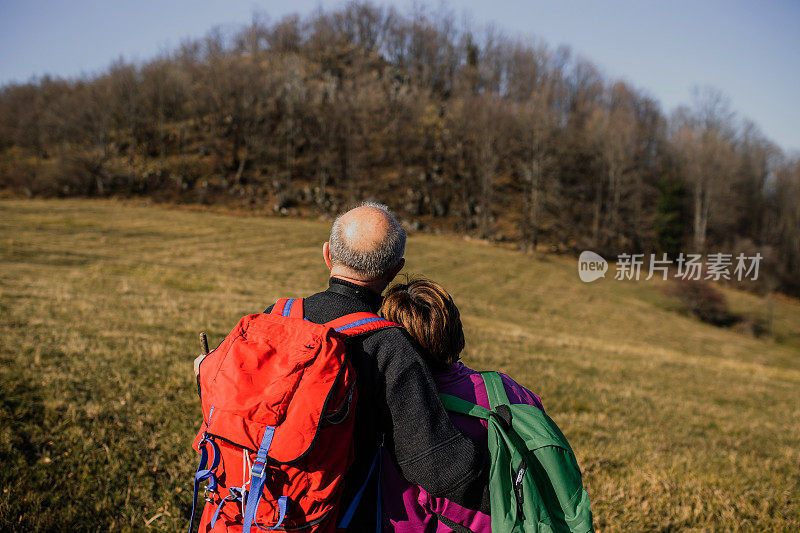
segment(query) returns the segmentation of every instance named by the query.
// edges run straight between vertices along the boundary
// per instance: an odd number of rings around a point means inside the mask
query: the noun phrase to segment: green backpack
[[[441,394],[442,403],[447,410],[488,420],[488,444],[491,460],[489,480],[492,530],[497,533],[560,532],[583,533],[593,531],[589,497],[582,485],[580,470],[571,447],[555,423],[538,407],[526,404],[510,404],[500,377],[496,372],[482,372],[491,410],[451,395]],[[456,531],[469,531],[461,526]]]

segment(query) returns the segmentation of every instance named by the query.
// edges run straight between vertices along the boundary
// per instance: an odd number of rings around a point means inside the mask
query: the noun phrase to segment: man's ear
[[[323,257],[328,269],[331,270],[332,268],[332,264],[330,256],[329,244],[328,240],[323,243],[322,249]]]

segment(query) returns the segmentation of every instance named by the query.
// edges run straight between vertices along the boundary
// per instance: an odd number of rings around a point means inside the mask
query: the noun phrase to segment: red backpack
[[[345,356],[345,338],[397,325],[371,313],[354,313],[324,324],[316,324],[303,319],[303,299],[281,299],[269,314],[262,313],[245,316],[219,346],[202,360],[199,377],[203,422],[192,447],[201,454],[195,479],[190,533],[193,528],[198,489],[201,481],[207,480],[205,507],[201,517],[199,531],[232,531],[249,533],[253,525],[264,530],[335,532],[344,476],[353,460],[353,424],[357,398],[355,370]],[[359,499],[357,495],[338,527],[347,527],[346,518],[351,516]]]

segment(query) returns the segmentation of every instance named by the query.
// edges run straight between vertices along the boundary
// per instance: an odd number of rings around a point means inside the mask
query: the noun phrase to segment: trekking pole
[[[204,331],[200,333],[200,337],[202,352],[203,355],[207,355],[209,352],[207,335]]]
[[[199,356],[195,359],[194,366],[195,373],[197,378],[197,387],[198,395],[201,395],[200,381],[199,374],[199,363],[198,359],[202,360],[209,353],[207,336],[204,331],[200,333],[200,337],[201,347],[203,358]]]

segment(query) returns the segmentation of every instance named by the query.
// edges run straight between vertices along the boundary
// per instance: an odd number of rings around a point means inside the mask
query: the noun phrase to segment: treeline
[[[213,29],[205,38],[183,42],[175,51],[140,64],[118,60],[100,74],[72,80],[44,77],[29,83],[8,85],[0,89],[0,186],[27,195],[146,195],[179,202],[236,203],[267,211],[330,214],[358,200],[372,198],[387,202],[415,227],[460,231],[483,238],[515,241],[530,250],[545,247],[566,252],[589,248],[604,254],[687,251],[762,254],[769,286],[800,294],[800,159],[787,157],[751,123],[738,120],[721,94],[710,89],[696,91],[691,105],[666,116],[653,98],[622,81],[608,79],[590,62],[574,55],[567,46],[554,49],[541,42],[507,36],[493,28],[476,31],[455,22],[452,14],[418,11],[409,15],[367,3],[352,3],[340,9],[268,23],[257,18],[233,34]]]

